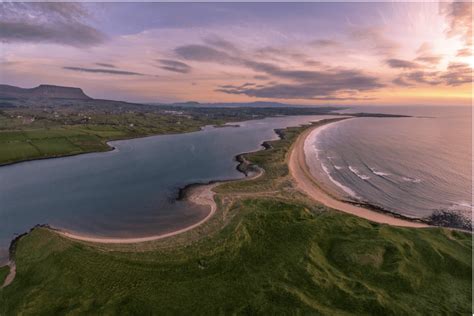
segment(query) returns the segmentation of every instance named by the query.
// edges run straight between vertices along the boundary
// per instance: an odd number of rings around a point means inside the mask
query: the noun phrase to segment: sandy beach
[[[97,243],[114,244],[125,244],[138,243],[158,240],[180,234],[193,229],[202,224],[211,218],[217,210],[217,206],[214,200],[215,193],[212,189],[219,184],[217,182],[212,184],[196,186],[189,195],[189,201],[199,205],[208,206],[210,207],[210,211],[206,217],[194,224],[184,228],[171,232],[163,234],[143,237],[131,238],[113,238],[90,236],[78,234],[60,230],[56,230],[60,235],[77,240]]]
[[[413,227],[420,228],[429,226],[425,224],[394,217],[389,215],[377,212],[358,206],[343,202],[331,196],[321,189],[317,181],[310,171],[306,161],[305,150],[305,140],[310,136],[312,132],[325,125],[321,125],[306,129],[298,138],[291,149],[288,162],[290,173],[294,179],[298,189],[306,194],[314,200],[328,207],[341,211],[379,223],[403,227]]]

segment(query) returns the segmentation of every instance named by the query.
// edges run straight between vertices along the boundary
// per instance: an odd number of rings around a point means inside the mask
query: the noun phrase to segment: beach
[[[373,211],[366,208],[350,204],[339,200],[333,197],[323,190],[319,184],[317,179],[312,175],[306,162],[305,149],[306,140],[311,134],[326,125],[319,125],[308,129],[301,133],[291,148],[288,160],[289,171],[293,178],[298,189],[303,192],[315,201],[331,208],[360,217],[374,222],[402,227],[412,227],[417,228],[430,227],[426,224],[394,217],[389,215]]]
[[[215,183],[211,184],[194,186],[188,194],[188,200],[195,204],[203,206],[210,206],[210,211],[205,218],[194,224],[178,230],[162,234],[143,237],[131,238],[109,238],[105,237],[89,236],[66,231],[55,229],[60,235],[77,240],[96,243],[113,244],[126,244],[146,242],[153,241],[169,237],[186,232],[195,228],[202,224],[211,218],[217,210],[217,206],[214,200],[215,193],[212,189],[219,183]]]

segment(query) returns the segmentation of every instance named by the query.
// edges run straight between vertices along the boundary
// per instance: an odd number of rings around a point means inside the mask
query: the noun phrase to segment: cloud
[[[234,64],[238,61],[227,53],[213,48],[208,46],[200,45],[186,45],[175,48],[174,52],[180,57],[186,60],[198,61],[203,62],[209,62],[229,64]]]
[[[103,38],[102,34],[96,30],[86,25],[76,24],[65,24],[59,23],[54,26],[38,25],[20,22],[8,22],[0,21],[0,41],[8,43],[15,42],[42,42],[64,44],[75,46],[91,46],[102,42]]]
[[[239,50],[234,44],[217,36],[210,36],[203,39],[204,43],[205,43],[216,48],[225,50],[233,52],[238,52]]]
[[[311,46],[320,47],[318,48],[334,47],[340,46],[340,43],[336,41],[327,39],[318,39],[309,43]]]
[[[0,41],[5,43],[22,42],[28,42],[39,43],[43,42],[70,45],[80,47],[97,45],[101,43],[106,39],[105,35],[93,27],[87,24],[89,17],[89,13],[79,3],[25,3],[13,2],[6,3],[4,2],[0,4]]]
[[[408,82],[404,79],[403,74],[402,76],[395,78],[397,79],[392,80],[392,81],[395,85],[407,87],[413,86],[414,85]]]
[[[462,63],[450,63],[448,66],[447,71],[439,77],[444,80],[447,85],[455,86],[464,84],[468,83],[472,83],[472,68],[468,64]]]
[[[349,94],[353,95],[358,92],[373,90],[384,86],[378,82],[377,78],[365,75],[357,71],[351,70],[342,70],[319,72],[291,70],[284,70],[277,68],[273,69],[264,64],[262,68],[268,71],[275,76],[294,81],[291,83],[274,83],[259,87],[253,86],[221,86],[217,91],[230,94],[242,94],[254,97],[293,99],[331,100],[342,99],[349,99],[346,95]],[[350,99],[357,99],[352,95]]]
[[[466,46],[472,46],[472,38],[473,34],[472,29],[473,11],[472,13],[473,5],[470,1],[463,2],[459,2],[455,1],[451,3],[440,3],[440,9],[441,13],[445,15],[446,20],[448,24],[448,27],[446,31],[448,37],[460,36],[463,40]]]
[[[308,83],[306,84],[278,84],[261,87],[250,87],[226,86],[219,87],[216,91],[231,94],[246,95],[251,97],[268,98],[293,99],[329,100],[356,100],[361,99],[354,96],[347,90],[345,96],[331,95],[326,94],[326,89],[315,84]]]
[[[395,68],[411,69],[415,69],[420,67],[420,65],[411,61],[401,59],[391,58],[392,59],[387,59],[386,62],[390,67]]]
[[[389,59],[385,62],[392,68],[396,68],[411,69],[415,69],[421,67],[417,63],[405,60],[399,59]]]
[[[175,48],[174,52],[181,58],[188,60],[203,62],[210,62],[227,65],[236,65],[248,68],[259,73],[260,76],[283,79],[291,82],[287,83],[269,83],[268,85],[257,87],[250,84],[237,86],[233,85],[221,86],[215,91],[231,94],[243,94],[254,97],[279,98],[318,99],[328,98],[333,99],[337,97],[336,94],[346,94],[350,91],[351,94],[361,91],[367,91],[383,87],[376,77],[369,76],[357,70],[337,69],[320,71],[293,69],[286,69],[272,63],[256,61],[244,56],[237,56],[208,46],[200,45],[186,45]]]
[[[430,65],[437,65],[441,61],[442,57],[441,55],[434,54],[432,51],[432,46],[428,42],[424,42],[418,49],[416,53],[417,53],[417,57],[416,57],[415,61]]]
[[[434,86],[442,84],[450,86],[457,86],[472,83],[472,68],[467,63],[454,63],[450,63],[445,71],[426,71],[418,70],[402,74],[392,81],[395,84],[401,86],[412,86],[415,84],[425,84]]]
[[[365,43],[369,45],[368,49],[369,48],[375,50],[377,54],[385,56],[393,56],[395,52],[399,47],[399,45],[384,35],[380,28],[372,27],[354,27],[350,32],[350,36],[354,39]]]
[[[441,81],[439,77],[439,72],[435,71],[434,72],[424,71],[417,71],[406,74],[405,76],[408,80],[413,81],[417,83],[419,83],[431,85],[438,85],[442,83],[442,79]]]
[[[438,65],[442,58],[442,56],[433,53],[433,49],[431,43],[425,42],[420,45],[416,52],[417,56],[413,61],[397,59],[387,59],[386,62],[390,67],[404,70],[404,72],[398,75],[398,77],[391,81],[392,83],[399,86],[408,87],[413,86],[416,84],[431,85],[433,86],[443,84],[448,84],[446,78],[443,78],[443,71],[434,71],[436,65]]]
[[[248,82],[243,84],[236,86],[238,85],[223,85],[219,86],[219,88],[224,89],[242,89],[254,86],[258,86],[254,83],[250,83]]]
[[[269,80],[270,78],[269,76],[263,75],[257,75],[253,76],[254,79],[259,80]]]
[[[159,59],[161,60],[157,60],[163,65],[159,68],[166,70],[179,73],[188,73],[190,72],[192,68],[188,64],[178,61],[166,59]]]
[[[322,66],[322,63],[318,61],[310,60],[306,60],[303,62],[305,66],[314,67],[318,66],[318,67]]]
[[[268,46],[258,49],[255,53],[256,58],[266,59],[264,60],[282,61],[290,59],[291,60],[298,60],[303,61],[309,58],[308,56],[302,53],[292,51],[286,48],[280,48]]]
[[[112,64],[108,63],[96,63],[96,65],[103,67],[112,68],[116,68],[116,66]]]
[[[426,64],[435,65],[439,64],[440,60],[441,62],[442,57],[438,55],[420,55],[422,56],[418,56],[415,60]]]
[[[457,55],[457,57],[471,57],[473,56],[473,52],[472,48],[465,48],[458,50]]]
[[[266,74],[271,76],[298,82],[308,82],[312,84],[316,84],[321,87],[325,87],[327,93],[335,92],[335,91],[343,89],[358,90],[368,90],[380,87],[383,87],[378,82],[377,78],[363,74],[362,71],[341,69],[321,71],[297,70],[293,70],[283,69],[276,65],[267,63],[249,61],[245,61],[245,65],[256,71],[265,72]]]
[[[66,66],[62,69],[80,72],[97,73],[107,74],[118,75],[125,75],[140,76],[144,76],[144,74],[139,73],[135,72],[119,70],[108,69],[92,68],[74,67]]]

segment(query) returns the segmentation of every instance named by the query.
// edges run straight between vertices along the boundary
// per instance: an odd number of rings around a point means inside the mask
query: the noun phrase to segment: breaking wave
[[[361,173],[360,172],[358,169],[352,166],[349,166],[350,171],[363,180],[369,180],[370,178],[370,176],[365,175]]]

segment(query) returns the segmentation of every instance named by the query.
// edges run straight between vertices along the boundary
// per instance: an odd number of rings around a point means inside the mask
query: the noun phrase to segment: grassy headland
[[[94,245],[65,238],[46,228],[37,228],[17,242],[15,254],[17,274],[13,283],[0,291],[0,314],[194,314],[324,314],[328,315],[363,314],[385,315],[442,314],[471,314],[471,236],[465,233],[439,228],[420,229],[400,228],[373,223],[317,205],[295,190],[285,161],[292,143],[305,127],[301,127],[278,131],[283,139],[266,143],[267,150],[243,155],[245,159],[262,167],[266,172],[255,180],[245,180],[221,184],[216,190],[219,208],[214,217],[197,229],[169,239],[137,245]]]

